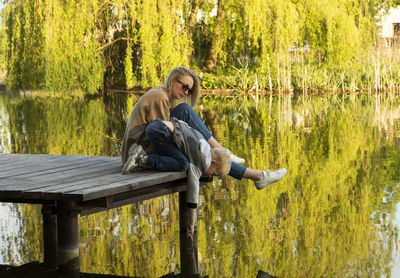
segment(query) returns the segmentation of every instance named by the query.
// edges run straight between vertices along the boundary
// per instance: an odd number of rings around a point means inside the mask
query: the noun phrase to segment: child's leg
[[[231,155],[232,163],[229,175],[236,179],[240,179],[245,178],[253,180],[257,189],[262,189],[270,184],[278,181],[284,177],[287,172],[285,168],[274,171],[267,169],[262,171],[251,169],[239,164],[244,162],[244,159],[239,158],[232,154]],[[193,109],[187,103],[182,103],[173,109],[170,114],[172,118],[173,117],[186,122],[189,126],[199,131],[205,138],[212,148],[222,147],[215,139]]]
[[[234,162],[233,161],[231,167],[229,175],[235,178],[241,180],[239,179],[245,178],[253,180],[256,188],[260,190],[271,184],[276,182],[282,179],[288,171],[284,168],[278,170],[272,171],[268,169],[261,171],[249,168]]]
[[[235,162],[232,162],[231,167],[229,174],[232,177],[236,179],[241,180],[244,176],[245,178],[245,174],[248,168],[242,165]]]
[[[192,108],[191,106],[186,103],[181,103],[171,111],[170,116],[174,117],[187,123],[191,127],[195,129],[200,132],[212,148],[223,148],[221,144],[213,137],[211,132],[207,128],[201,120],[197,114]],[[228,150],[230,154],[232,161],[239,163],[243,163],[246,161],[242,158],[238,157]]]
[[[185,122],[191,127],[195,129],[201,133],[204,137],[207,142],[212,136],[212,134],[207,128],[201,120],[197,114],[192,108],[191,106],[186,103],[181,103],[172,110],[170,114],[171,117],[174,117]],[[210,144],[213,147],[212,145]]]
[[[146,129],[146,135],[150,142],[154,145],[155,149],[155,153],[148,154],[146,163],[153,168],[162,171],[184,171],[188,169],[189,163],[186,157],[184,156],[173,142],[173,135],[171,131],[161,120],[157,119],[148,125]]]

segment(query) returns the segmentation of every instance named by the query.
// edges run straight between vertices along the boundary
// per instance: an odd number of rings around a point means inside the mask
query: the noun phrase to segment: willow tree
[[[289,1],[274,0],[269,2],[257,0],[254,0],[245,2],[244,7],[246,27],[248,35],[246,43],[256,51],[254,57],[259,59],[259,69],[263,72],[267,72],[267,68],[271,61],[285,60],[284,58],[288,55],[288,51],[293,41],[299,41],[299,18],[297,6],[293,3]]]
[[[4,46],[4,56],[7,73],[7,83],[10,88],[25,89],[37,89],[44,88],[56,90],[63,89],[73,89],[78,88],[90,92],[96,91],[102,79],[103,65],[102,54],[99,50],[99,45],[96,39],[95,23],[92,16],[97,8],[98,1],[81,1],[37,0],[31,1],[24,0],[20,1],[7,1],[2,14]]]
[[[142,87],[152,86],[163,81],[171,69],[179,65],[185,65],[189,66],[188,58],[191,51],[191,43],[188,38],[185,25],[182,16],[183,7],[182,2],[178,0],[164,1],[143,0],[139,12],[138,23],[140,27],[137,31],[137,39],[140,46],[139,54],[140,56],[140,66],[137,73],[142,81]]]
[[[139,1],[119,0],[106,1],[94,0],[19,0],[7,0],[3,9],[1,32],[2,57],[5,62],[9,87],[17,88],[31,88],[64,89],[79,88],[89,92],[95,91],[102,86],[139,87],[145,88],[160,84],[174,66],[183,65],[221,75],[228,75],[245,64],[238,62],[245,58],[250,71],[264,78],[274,79],[278,88],[280,82],[285,82],[289,88],[300,71],[292,70],[301,67],[303,74],[307,66],[315,70],[328,69],[335,75],[345,71],[349,77],[364,63],[365,52],[373,46],[376,33],[376,16],[379,10],[395,5],[398,0],[324,0],[320,1],[246,0],[197,0],[183,1],[179,0],[161,1],[143,0]],[[308,44],[308,51],[292,53],[288,50],[296,45],[302,46]]]
[[[44,38],[43,28],[44,20],[44,0],[23,0],[19,1],[11,1],[7,3],[2,12],[2,25],[3,23],[2,38],[6,41],[2,41],[3,52],[8,85],[10,88],[34,89],[39,88],[43,85],[44,69],[44,50],[43,52]]]
[[[192,13],[196,13],[197,7],[177,0],[171,1],[151,1],[147,0],[139,1],[116,0],[102,6],[102,12],[98,15],[99,32],[101,36],[102,47],[107,61],[107,68],[106,79],[113,79],[118,83],[129,88],[136,86],[147,87],[158,85],[163,81],[171,69],[179,65],[189,66],[189,58],[192,52],[192,45],[189,35],[190,24],[188,25],[186,20]],[[115,74],[122,75],[123,79],[115,78]]]
[[[97,37],[96,25],[94,19],[94,15],[100,3],[96,0],[70,0],[66,1],[54,0],[47,0],[46,7],[46,22],[44,27],[44,31],[46,35],[45,46],[44,45],[46,60],[46,72],[45,76],[46,88],[56,90],[64,89],[79,88],[89,92],[95,92],[102,83],[104,68],[104,60]]]
[[[4,28],[1,28],[2,25],[3,27],[3,22],[4,14],[6,11],[6,9],[2,9],[1,11],[0,9],[0,80],[4,79],[6,70],[6,62],[5,64],[6,56],[6,52],[5,54],[7,42],[6,37],[6,33]]]
[[[223,26],[222,27],[223,22],[225,19],[226,7],[224,7],[224,0],[218,0],[217,3],[217,9],[216,22],[215,31],[208,54],[207,58],[205,62],[206,69],[210,69],[215,67],[217,63],[217,57],[220,53],[222,49],[221,44],[221,38],[222,34],[221,34]]]

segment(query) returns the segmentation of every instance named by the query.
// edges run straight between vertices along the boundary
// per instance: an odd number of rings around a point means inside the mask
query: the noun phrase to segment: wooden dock
[[[45,269],[56,268],[60,271],[74,271],[80,268],[78,242],[79,238],[78,215],[86,215],[97,212],[180,191],[180,228],[184,229],[185,222],[184,217],[186,209],[186,172],[168,172],[146,171],[125,175],[121,174],[122,165],[119,157],[111,157],[70,155],[66,156],[58,155],[2,154],[0,158],[0,202],[42,204],[44,248],[44,264]]]

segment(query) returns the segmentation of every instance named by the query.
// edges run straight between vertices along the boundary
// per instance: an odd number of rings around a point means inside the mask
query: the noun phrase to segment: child
[[[200,176],[218,176],[221,178],[228,174],[231,166],[231,161],[228,152],[222,148],[214,148],[213,150],[198,131],[190,127],[185,122],[173,119],[170,121],[164,121],[157,119],[148,125],[146,129],[146,135],[155,148],[155,152],[143,155],[142,149],[140,145],[131,146],[129,158],[123,169],[124,174],[144,168],[148,168],[163,171],[188,171],[188,206],[196,209],[198,197],[199,183]]]
[[[188,174],[187,205],[191,216],[189,231],[193,235],[195,222],[195,212],[197,207],[199,192],[199,180],[201,176],[218,176],[221,178],[227,175],[231,167],[231,161],[229,153],[224,148],[216,148],[212,149],[202,135],[196,130],[188,126],[185,122],[172,118],[171,121],[164,121],[157,119],[149,124],[146,129],[146,136],[155,148],[155,152],[145,155],[141,155],[142,151],[142,146],[135,144],[129,149],[129,157],[123,168],[123,174],[143,168],[149,168],[164,171],[183,171],[187,170]]]
[[[147,168],[156,169],[162,171],[183,171],[188,170],[188,179],[187,202],[192,215],[195,215],[195,211],[197,207],[199,188],[199,179],[202,175],[223,177],[227,175],[231,167],[231,162],[229,154],[224,148],[211,148],[202,134],[195,129],[190,127],[187,123],[176,119],[172,117],[170,121],[164,121],[157,119],[150,123],[146,129],[146,135],[148,139],[154,146],[155,152],[142,155],[143,151],[141,145],[133,144],[129,151],[129,157],[124,165],[123,170],[123,174],[140,169]],[[263,171],[254,170],[248,168],[254,175],[253,181],[257,189],[261,190],[270,184],[278,181],[284,177],[287,172],[285,168],[273,171],[267,169]],[[195,220],[191,224],[191,231],[193,232]]]

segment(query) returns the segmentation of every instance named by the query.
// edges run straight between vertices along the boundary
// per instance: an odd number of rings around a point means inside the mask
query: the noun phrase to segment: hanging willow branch
[[[97,51],[99,51],[113,44],[118,41],[123,40],[129,41],[133,41],[133,39],[124,37],[119,37],[121,38],[118,38],[104,45],[97,49]]]
[[[93,92],[102,85],[105,77],[111,85],[126,86],[130,78],[145,88],[160,84],[165,78],[171,69],[179,65],[232,75],[234,67],[240,67],[239,61],[244,58],[249,60],[249,71],[258,73],[259,82],[271,88],[279,85],[280,71],[291,77],[294,72],[305,72],[296,69],[296,58],[303,54],[304,67],[310,65],[323,70],[329,68],[335,72],[346,72],[346,76],[361,66],[360,62],[374,42],[377,33],[376,16],[383,2],[394,3],[398,0],[369,1],[365,0],[310,0],[304,1],[266,0],[171,0],[165,1],[143,0],[139,1],[119,0],[20,0],[4,2],[1,15],[0,40],[0,70],[7,72],[7,82],[12,88],[37,89],[45,88],[54,90],[76,88]],[[300,49],[307,45],[307,53],[294,54],[293,63],[282,66],[281,61],[290,61],[291,49]],[[106,72],[109,64],[113,65],[112,71]],[[294,75],[288,82],[292,83],[297,79]],[[130,42],[115,44],[119,41]],[[223,86],[229,83],[224,81]]]

